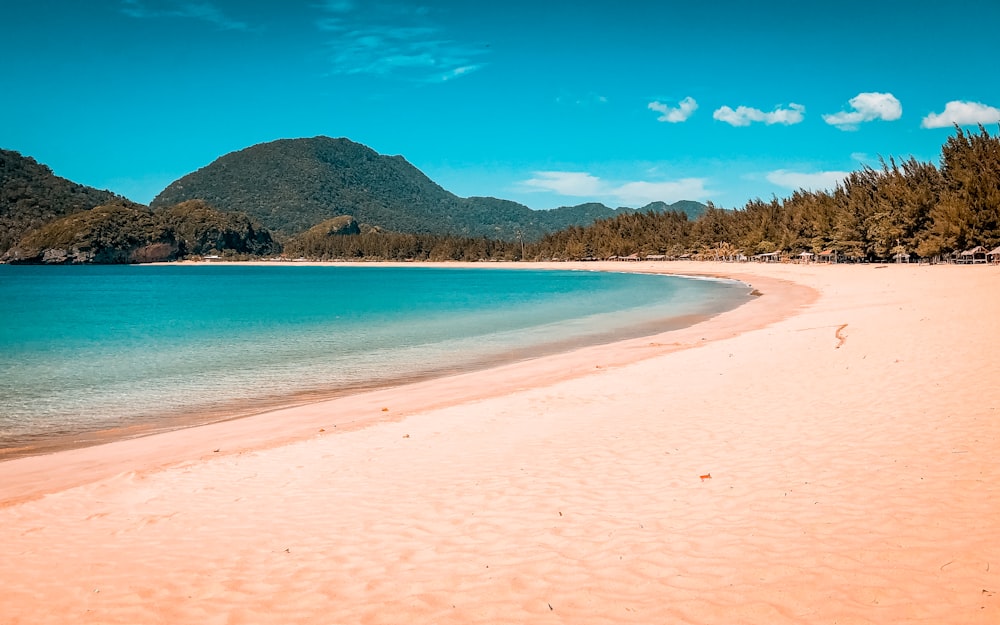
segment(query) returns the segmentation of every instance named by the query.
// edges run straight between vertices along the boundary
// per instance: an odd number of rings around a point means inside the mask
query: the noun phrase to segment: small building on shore
[[[987,263],[987,257],[988,251],[982,246],[980,245],[964,251],[959,254],[958,261],[961,264],[983,264]]]

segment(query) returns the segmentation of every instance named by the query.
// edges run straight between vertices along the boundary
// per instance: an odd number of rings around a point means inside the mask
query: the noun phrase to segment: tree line
[[[879,261],[901,254],[931,259],[980,245],[992,248],[1000,244],[1000,140],[980,125],[977,133],[957,128],[942,148],[940,166],[914,159],[881,159],[879,168],[866,167],[850,174],[831,191],[797,191],[785,199],[751,199],[743,207],[731,210],[710,205],[696,220],[678,211],[624,213],[583,226],[573,226],[544,236],[537,242],[505,242],[479,238],[389,233],[369,230],[360,234],[291,239],[285,252],[315,258],[418,260],[581,260],[633,255],[728,257],[777,252],[789,254],[832,252],[844,259]]]
[[[406,261],[438,261],[521,260],[519,243],[492,239],[441,235],[386,232],[375,229],[366,229],[358,234],[337,234],[321,237],[302,236],[293,238],[286,242],[284,252],[286,257],[300,257],[315,260],[383,260]]]
[[[981,245],[991,249],[1000,245],[1000,140],[980,125],[977,133],[957,128],[942,147],[939,166],[914,159],[881,159],[879,168],[865,167],[848,175],[831,191],[796,191],[788,198],[754,199],[733,211],[709,204],[704,212],[693,220],[679,210],[628,211],[581,226],[572,226],[530,241],[519,229],[517,239],[391,232],[371,226],[359,226],[350,215],[327,220],[302,233],[281,240],[242,213],[222,213],[200,200],[154,210],[117,198],[98,208],[73,212],[30,231],[3,258],[11,262],[144,262],[205,255],[269,256],[283,252],[285,256],[332,260],[581,260],[636,255],[723,257],[779,252],[787,254],[832,252],[842,259],[885,260],[901,254],[933,259]],[[18,195],[7,212],[17,218],[0,231],[10,239],[53,212],[43,203],[28,203],[19,187],[10,182],[5,193]],[[27,168],[40,166],[13,153],[0,153],[0,171],[9,182]],[[69,184],[40,169],[33,177]],[[60,188],[52,196],[77,195],[78,187]],[[106,199],[100,194],[88,202]]]
[[[1000,244],[1000,141],[981,125],[978,132],[967,132],[956,126],[956,133],[943,145],[940,167],[911,158],[904,160],[880,159],[880,168],[866,167],[849,175],[831,191],[796,191],[786,199],[752,200],[737,210],[725,210],[712,206],[693,222],[677,214],[623,215],[582,228],[572,228],[548,235],[531,251],[538,257],[577,259],[629,255],[672,255],[695,254],[718,256],[833,251],[843,258],[878,260],[901,254],[934,259],[979,245],[992,248]]]

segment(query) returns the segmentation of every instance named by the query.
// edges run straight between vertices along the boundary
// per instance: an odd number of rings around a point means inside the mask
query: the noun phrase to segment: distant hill
[[[219,212],[199,201],[190,201],[153,212],[148,207],[120,198],[88,210],[75,212],[53,220],[27,233],[1,257],[6,262],[21,264],[137,263],[175,260],[186,256],[214,254],[259,256],[274,253],[280,249],[267,230],[262,229],[244,214]]]
[[[658,201],[640,209],[612,209],[600,204],[587,204],[544,211],[533,210],[516,202],[488,197],[461,198],[440,187],[401,156],[387,156],[347,139],[322,137],[285,139],[257,145],[225,155],[205,167],[183,177],[168,186],[151,203],[153,209],[199,198],[221,211],[242,211],[273,231],[288,236],[300,234],[321,223],[338,216],[353,216],[358,222],[391,231],[495,238],[513,240],[520,234],[525,240],[537,240],[544,234],[614,216],[623,212],[676,210],[696,218],[706,207],[696,202],[680,202],[671,206]]]
[[[109,191],[103,191],[75,183],[54,175],[50,168],[14,151],[0,149],[0,256],[19,241],[25,233],[46,223],[73,213],[90,209],[113,201],[117,196]]]
[[[635,212],[683,212],[693,220],[707,208],[698,202],[653,203],[641,208],[612,208],[596,203],[538,211],[512,201],[488,197],[461,198],[440,187],[400,156],[384,156],[351,140],[317,137],[274,141],[231,153],[169,185],[147,208],[108,191],[102,191],[55,176],[50,168],[14,151],[0,150],[0,262],[105,263],[165,260],[200,254],[254,255],[276,253],[281,247],[271,234],[302,238],[298,247],[334,234],[362,232],[402,233],[532,242],[551,232]]]

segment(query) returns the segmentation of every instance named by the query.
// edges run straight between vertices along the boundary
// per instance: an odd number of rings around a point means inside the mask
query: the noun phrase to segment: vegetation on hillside
[[[185,178],[171,186],[172,192],[190,191],[189,184],[221,177],[226,181],[215,188],[231,190],[235,180],[248,186],[239,197],[291,228],[311,224],[284,241],[287,256],[321,259],[452,260],[588,259],[635,255],[730,257],[769,253],[833,252],[845,259],[884,260],[899,255],[936,258],[980,245],[990,248],[1000,245],[1000,140],[980,125],[977,133],[957,129],[942,147],[940,166],[910,158],[882,160],[879,168],[866,167],[849,175],[831,191],[797,191],[786,199],[752,200],[734,211],[697,203],[653,204],[641,211],[621,210],[594,220],[606,206],[590,204],[556,210],[590,225],[572,225],[533,240],[530,234],[543,232],[542,217],[558,211],[533,211],[513,202],[488,198],[462,200],[444,191],[399,157],[384,157],[349,141],[324,138],[268,143],[235,154],[213,163],[207,176]],[[24,234],[4,258],[12,262],[141,262],[207,254],[265,256],[280,250],[270,232],[248,215],[230,210],[221,213],[203,199],[164,204],[170,193],[161,194],[155,210],[117,198],[89,210],[86,205],[100,194],[51,175],[47,168],[13,153],[1,152],[5,184],[0,188],[6,237],[53,214],[63,214]],[[281,188],[298,201],[316,191],[316,186],[295,187],[302,180],[281,178],[295,162],[328,194],[311,207],[268,204],[272,188]],[[258,152],[273,158],[277,149],[295,157],[270,168]],[[456,226],[457,215],[441,208],[471,201],[459,212],[474,225]],[[377,219],[389,213],[402,216],[399,228],[384,227]],[[344,200],[342,204],[328,204],[330,193]],[[519,221],[522,208],[534,221]],[[470,237],[465,230],[488,231]],[[255,189],[266,195],[254,199]]]
[[[50,222],[24,236],[18,244],[8,252],[8,261],[22,263],[126,263],[144,255],[151,255],[150,260],[165,260],[175,256],[176,246],[172,234],[146,207],[124,200],[117,200],[88,211],[80,211]]]
[[[14,151],[0,149],[0,257],[29,231],[51,221],[69,214],[90,209],[116,199],[115,194],[78,184],[54,175],[50,168]]]
[[[42,263],[53,264],[86,263],[109,264],[167,261],[194,255],[218,254],[255,256],[274,253],[280,249],[269,234],[244,215],[218,212],[200,202],[187,202],[158,212],[121,198],[86,211],[79,211],[52,221],[28,233],[5,255],[4,260],[13,263]]]
[[[280,251],[280,247],[267,229],[243,213],[222,213],[200,200],[191,200],[154,212],[166,227],[172,231],[178,246],[178,256],[209,255],[228,253],[261,256],[271,255]]]
[[[786,199],[751,200],[738,210],[725,210],[709,204],[695,220],[676,210],[628,212],[584,226],[571,226],[523,245],[523,258],[575,260],[635,255],[646,256],[727,258],[775,252],[790,253],[834,251],[840,259],[885,260],[900,254],[931,259],[979,245],[992,249],[1000,244],[1000,140],[981,127],[977,133],[960,130],[943,145],[940,168],[914,159],[881,161],[881,166],[850,173],[833,191],[797,191]],[[516,241],[499,244],[476,238],[414,236],[377,232],[353,235],[298,237],[289,242],[288,253],[314,258],[517,260],[522,258],[522,248]]]
[[[225,155],[208,165],[172,183],[151,202],[154,208],[198,198],[221,210],[244,212],[281,236],[295,236],[326,220],[343,215],[352,215],[357,221],[389,231],[509,240],[538,240],[542,235],[573,225],[584,225],[634,209],[612,209],[597,203],[537,212],[513,201],[484,197],[460,198],[440,187],[400,156],[383,156],[363,145],[342,138],[318,137],[272,141]],[[704,207],[695,202],[684,202],[674,206],[694,216]],[[657,211],[671,208],[661,202],[640,209]]]

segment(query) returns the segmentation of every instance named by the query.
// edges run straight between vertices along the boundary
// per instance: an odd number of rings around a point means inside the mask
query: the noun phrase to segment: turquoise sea
[[[650,334],[739,305],[750,296],[744,283],[628,273],[378,266],[0,266],[0,296],[4,309],[0,332],[0,457],[33,452],[49,443],[78,444],[99,432],[132,431],[136,433],[258,411],[267,407],[496,364],[585,345]]]

